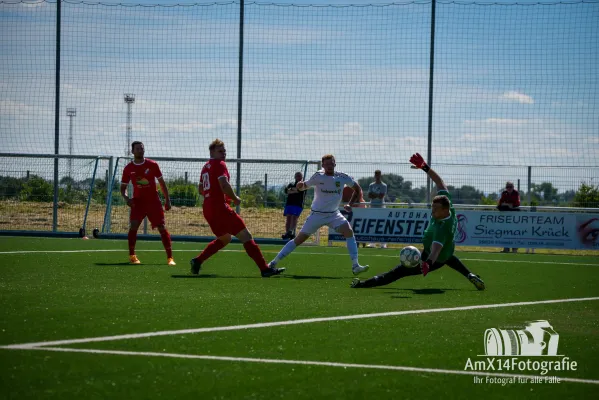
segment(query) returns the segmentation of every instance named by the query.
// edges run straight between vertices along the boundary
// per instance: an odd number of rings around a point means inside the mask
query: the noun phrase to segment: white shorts
[[[330,213],[325,213],[311,212],[301,229],[300,233],[304,233],[308,235],[314,234],[317,230],[326,225],[335,230],[345,223],[348,223],[347,219],[338,211]]]

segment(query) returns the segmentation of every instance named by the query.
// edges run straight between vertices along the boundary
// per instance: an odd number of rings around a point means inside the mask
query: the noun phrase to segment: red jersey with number
[[[226,165],[223,160],[210,159],[204,166],[201,171],[200,184],[202,186],[204,199],[204,205],[208,205],[212,206],[219,205],[223,205],[227,203],[227,197],[222,190],[219,182],[219,178],[224,176],[229,182],[230,176]]]
[[[128,164],[124,168],[121,182],[124,184],[133,183],[134,190],[133,197],[136,199],[152,200],[159,198],[157,192],[156,179],[161,178],[162,174],[158,165],[155,161],[146,158],[141,164],[136,164],[132,161]]]

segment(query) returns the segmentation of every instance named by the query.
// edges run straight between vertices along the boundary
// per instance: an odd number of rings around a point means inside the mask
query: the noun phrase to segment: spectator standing
[[[505,190],[501,193],[501,197],[498,201],[498,210],[503,211],[520,211],[520,196],[518,191],[514,187],[513,181],[506,182]],[[509,253],[509,248],[506,247],[501,251],[505,253]],[[517,253],[518,249],[516,248],[512,248],[512,253]]]
[[[306,191],[299,191],[297,188],[297,183],[303,180],[303,176],[301,172],[296,172],[294,178],[294,182],[289,183],[285,189],[287,196],[284,212],[284,216],[286,217],[285,233],[282,237],[282,239],[294,239],[296,235],[295,233],[297,225],[298,219],[303,210],[303,207]]]
[[[368,197],[370,200],[370,208],[385,208],[384,201],[387,191],[387,186],[381,179],[381,170],[375,170],[374,177],[375,181],[370,184],[368,190]],[[383,249],[387,248],[387,243],[381,243],[381,248]],[[375,243],[369,243],[367,247],[375,247]]]

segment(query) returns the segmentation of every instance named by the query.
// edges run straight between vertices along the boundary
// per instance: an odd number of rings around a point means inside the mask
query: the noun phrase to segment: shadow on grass
[[[447,291],[462,291],[462,289],[448,288],[424,288],[420,289],[400,288],[382,288],[372,288],[374,289],[383,290],[387,290],[387,294],[397,294],[402,292],[400,291],[412,291],[413,294],[420,295],[428,295],[443,294]],[[397,298],[404,298],[406,297],[400,296],[391,296]]]
[[[261,278],[261,276],[226,276],[215,274],[201,274],[197,275],[187,274],[186,275],[180,274],[174,274],[170,277],[180,279],[207,279],[211,278],[232,279],[250,279]]]
[[[281,275],[281,277],[293,279],[302,280],[310,280],[329,279],[348,279],[346,278],[339,277],[321,276],[311,276],[293,275],[287,274],[285,275]]]
[[[135,267],[154,266],[161,266],[166,264],[154,263],[130,264],[129,262],[122,262],[120,263],[94,263],[94,265],[99,266],[124,266]]]
[[[179,274],[174,274],[170,276],[173,278],[179,278],[186,279],[184,278],[199,279],[217,278],[234,279],[254,279],[258,278],[262,279],[261,275],[251,276],[226,276],[215,274],[201,274],[197,275],[185,274],[187,275]],[[283,275],[273,276],[265,279],[273,279],[284,278],[302,280],[308,280],[331,279],[345,279],[340,277],[316,276],[312,276],[292,275],[286,274],[288,275]]]

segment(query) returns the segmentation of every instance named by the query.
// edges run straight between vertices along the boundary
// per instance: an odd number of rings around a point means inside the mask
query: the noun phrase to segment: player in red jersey
[[[121,182],[121,194],[130,208],[130,226],[128,234],[130,264],[141,264],[135,253],[135,247],[138,229],[146,215],[151,223],[152,229],[157,228],[160,233],[162,242],[166,251],[168,265],[176,265],[172,253],[171,237],[165,227],[165,218],[162,204],[157,192],[156,183],[157,178],[165,198],[164,210],[172,209],[167,188],[158,164],[154,161],[144,157],[144,146],[142,142],[136,141],[132,143],[132,152],[135,159],[125,166]],[[129,182],[133,182],[134,190],[133,198],[129,198],[126,193]]]
[[[209,145],[210,159],[204,166],[201,172],[199,187],[200,194],[204,197],[203,214],[216,238],[206,246],[202,253],[190,261],[192,274],[198,274],[202,264],[210,257],[231,242],[233,235],[241,241],[247,253],[254,261],[260,269],[262,277],[268,277],[279,274],[285,270],[284,268],[270,268],[266,262],[259,247],[254,241],[243,220],[229,205],[229,201],[233,201],[235,205],[239,205],[241,200],[234,192],[229,182],[230,176],[225,162],[226,154],[225,143],[217,138]]]

